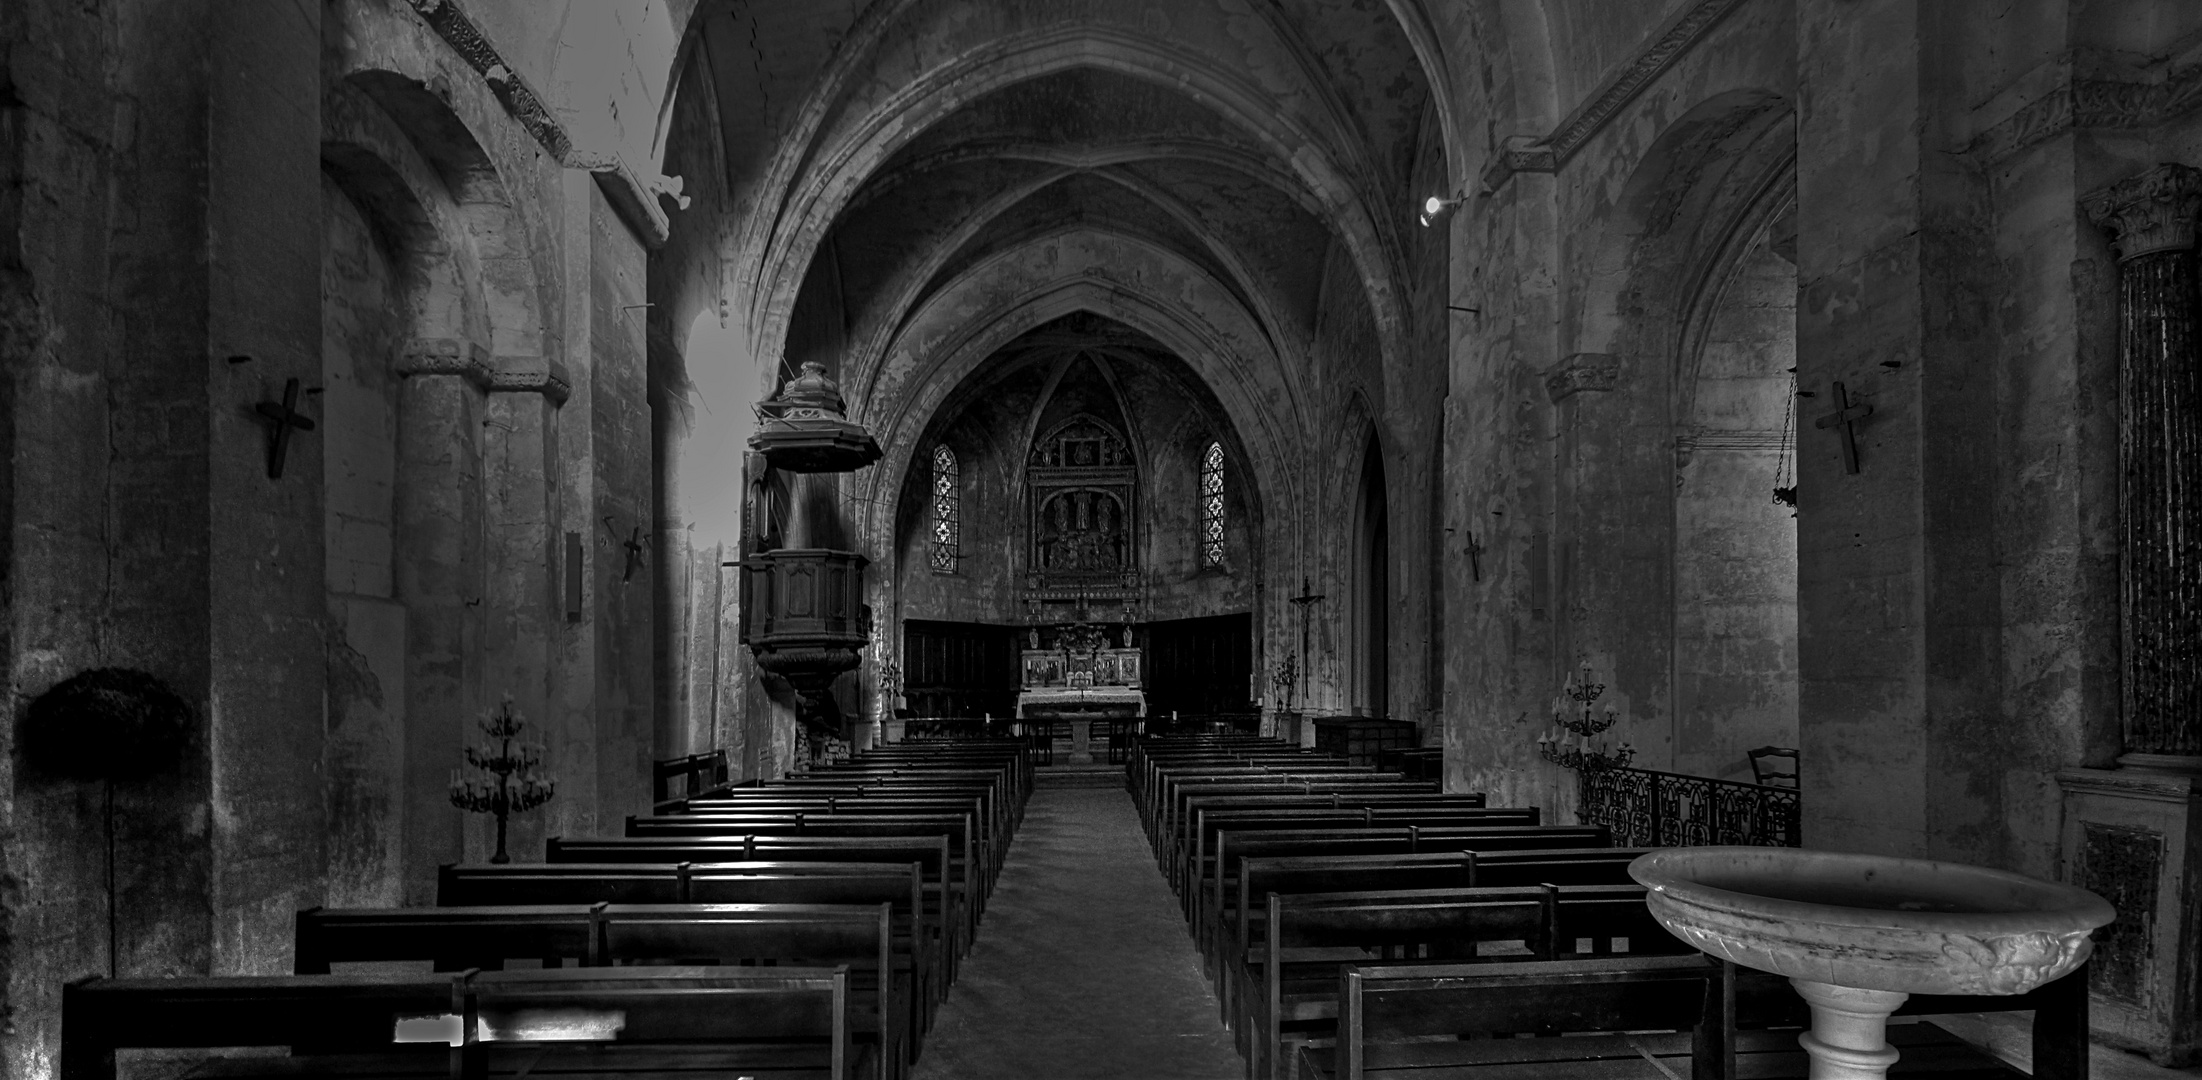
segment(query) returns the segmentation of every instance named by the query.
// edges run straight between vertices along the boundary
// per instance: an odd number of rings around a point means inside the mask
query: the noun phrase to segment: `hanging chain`
[[[1790,453],[1794,437],[1794,410],[1797,396],[1795,370],[1793,366],[1790,370],[1789,388],[1785,398],[1785,411],[1781,442],[1772,492],[1772,502],[1795,509],[1797,505],[1797,493]]]

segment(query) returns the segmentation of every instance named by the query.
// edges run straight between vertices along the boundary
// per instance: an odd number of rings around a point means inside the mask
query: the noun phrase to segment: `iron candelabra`
[[[1619,721],[1619,709],[1609,701],[1601,708],[1596,704],[1606,689],[1605,684],[1592,682],[1592,666],[1587,661],[1582,665],[1580,681],[1571,675],[1560,696],[1555,698],[1553,712],[1554,727],[1536,740],[1542,758],[1568,769],[1587,772],[1628,766],[1636,753],[1630,744],[1622,743],[1618,749],[1613,748],[1611,740],[1600,737]]]
[[[501,865],[511,861],[506,850],[507,824],[510,814],[528,812],[548,802],[555,793],[555,777],[546,771],[537,773],[545,749],[542,744],[516,741],[524,725],[514,711],[512,697],[506,694],[498,710],[479,724],[486,738],[482,745],[464,747],[464,756],[469,765],[486,775],[462,778],[460,769],[452,769],[450,792],[451,804],[466,812],[494,814],[496,823],[496,850],[490,862]]]

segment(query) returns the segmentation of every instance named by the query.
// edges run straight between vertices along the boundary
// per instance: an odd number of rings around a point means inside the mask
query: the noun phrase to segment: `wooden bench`
[[[681,781],[681,795],[689,796],[726,785],[730,776],[729,762],[724,750],[714,750],[653,763],[653,798],[660,803],[673,798],[673,781]]]
[[[1400,826],[1322,830],[1261,830],[1242,833],[1225,830],[1215,834],[1215,857],[1204,868],[1204,877],[1191,880],[1195,898],[1193,909],[1195,941],[1205,954],[1211,950],[1226,914],[1233,910],[1240,860],[1251,858],[1305,855],[1406,854],[1428,851],[1443,852],[1610,847],[1610,833],[1597,826],[1543,826],[1439,827]]]
[[[1200,878],[1214,849],[1214,839],[1219,832],[1303,831],[1388,826],[1435,827],[1449,825],[1488,827],[1510,826],[1535,827],[1542,824],[1538,808],[1489,808],[1478,806],[1431,806],[1409,805],[1290,809],[1264,808],[1199,809],[1188,815],[1184,859],[1170,876],[1174,883]]]
[[[1192,807],[1222,799],[1267,796],[1291,796],[1315,805],[1335,794],[1343,798],[1397,796],[1433,797],[1441,794],[1434,783],[1402,780],[1394,776],[1370,773],[1303,776],[1295,779],[1232,780],[1225,782],[1189,782],[1177,786],[1168,800],[1159,800],[1154,821],[1148,827],[1158,846],[1165,837],[1182,835]]]
[[[1158,861],[1182,856],[1183,841],[1189,830],[1190,821],[1197,818],[1203,810],[1262,809],[1286,810],[1400,806],[1450,806],[1480,808],[1486,805],[1485,796],[1479,793],[1384,792],[1335,788],[1325,793],[1309,794],[1298,791],[1269,791],[1232,795],[1194,795],[1185,802],[1185,820],[1168,823],[1168,831],[1157,835],[1155,844]]]
[[[439,869],[438,905],[445,908],[476,907],[507,908],[553,904],[584,905],[605,903],[650,905],[715,903],[821,905],[890,904],[896,942],[907,941],[913,979],[927,1023],[947,989],[951,939],[940,932],[937,912],[925,905],[917,864],[893,864],[754,861],[734,863],[618,864],[451,864]]]
[[[978,890],[970,865],[951,859],[946,836],[911,837],[903,836],[877,837],[777,836],[752,834],[736,837],[689,838],[671,837],[631,838],[553,837],[546,841],[547,863],[717,863],[757,861],[866,862],[919,863],[928,907],[939,914],[938,922],[948,944],[951,964],[967,948],[976,928],[976,913],[964,899]]]
[[[1896,1017],[1909,1017],[2031,1010],[2031,1075],[2039,1080],[2084,1080],[2088,1077],[2089,1007],[2087,968],[2084,962],[2079,968],[2026,994],[2009,996],[1913,994],[1895,1012]],[[1744,1036],[1765,1028],[1802,1028],[1810,1025],[1809,1008],[1784,977],[1730,965],[1737,989],[1737,1027]],[[1911,1049],[1898,1045],[1906,1056],[1891,1073],[1899,1076],[1946,1066],[1962,1068],[1957,1077],[2022,1075],[1968,1046],[1953,1049],[1948,1033],[1932,1038],[1914,1029],[1931,1026],[1894,1024],[1889,1029],[1892,1046],[1901,1031],[1918,1040]]]
[[[1287,776],[1365,776],[1399,780],[1395,774],[1382,774],[1367,766],[1353,765],[1331,755],[1295,749],[1244,754],[1183,756],[1174,758],[1152,757],[1142,764],[1135,793],[1148,809],[1167,804],[1174,788],[1186,784],[1277,782]]]
[[[973,814],[938,811],[918,813],[874,813],[858,808],[782,811],[722,811],[628,818],[624,832],[629,837],[709,838],[727,836],[779,836],[876,837],[943,835],[948,837],[953,858],[972,867],[972,879],[979,888],[975,900],[994,883],[994,854],[983,838]]]
[[[1480,948],[1496,943],[1504,952],[1494,960],[1548,960],[1576,958],[1579,943],[1589,941],[1597,952],[1611,954],[1615,940],[1627,939],[1631,955],[1675,955],[1695,952],[1659,927],[1645,907],[1643,886],[1631,885],[1560,887],[1554,886],[1346,892],[1268,895],[1262,947],[1236,973],[1240,983],[1233,1026],[1260,1075],[1285,1078],[1294,1059],[1288,1041],[1328,1032],[1336,1020],[1338,976],[1345,962],[1403,961],[1418,952],[1424,962],[1453,962],[1476,958]],[[1344,960],[1331,956],[1308,959],[1309,953],[1363,953]]]
[[[1634,886],[1626,867],[1647,849],[1618,849],[1586,843],[1579,847],[1508,850],[1495,844],[1485,850],[1367,855],[1279,856],[1248,858],[1240,863],[1237,887],[1231,891],[1233,906],[1225,915],[1216,940],[1235,940],[1230,956],[1251,957],[1262,940],[1260,933],[1265,897],[1274,893],[1288,894],[1539,886]],[[1611,952],[1614,944],[1583,933],[1576,934],[1592,953]],[[1228,991],[1219,982],[1219,994]]]
[[[1231,768],[1202,767],[1158,770],[1153,785],[1144,794],[1143,821],[1149,829],[1184,799],[1203,792],[1218,793],[1245,791],[1250,787],[1298,787],[1304,791],[1322,790],[1308,785],[1340,785],[1379,784],[1396,791],[1438,792],[1438,784],[1428,781],[1408,781],[1394,774],[1376,772],[1373,768],[1316,759]]]
[[[655,811],[660,816],[685,814],[746,813],[821,808],[830,811],[910,813],[927,809],[974,813],[988,841],[1000,845],[1013,835],[1014,825],[1005,808],[989,797],[988,789],[978,787],[916,786],[900,789],[867,789],[820,785],[812,788],[795,789],[776,787],[744,789],[691,800],[676,800],[676,805]]]
[[[1346,799],[1363,797],[1408,796],[1430,797],[1441,794],[1432,783],[1400,781],[1396,778],[1369,773],[1286,779],[1235,780],[1217,783],[1204,782],[1181,785],[1168,800],[1158,800],[1151,821],[1146,824],[1151,841],[1160,853],[1167,838],[1184,835],[1192,806],[1205,805],[1221,799],[1266,796],[1289,796],[1317,805],[1335,795]]]
[[[460,973],[440,976],[313,975],[257,977],[86,979],[63,987],[61,1069],[62,1080],[115,1080],[118,1049],[287,1047],[292,1058],[220,1058],[194,1069],[193,1076],[338,1076],[478,1080],[525,1075],[581,1080],[707,1072],[784,1080],[849,1080],[871,1072],[849,1038],[846,969],[677,967]]]
[[[1699,956],[1609,957],[1584,960],[1438,967],[1423,965],[1349,965],[1341,970],[1337,1046],[1304,1046],[1298,1054],[1301,1076],[1316,1080],[1353,1076],[1368,1080],[1468,1080],[1475,1077],[1656,1076],[1806,1078],[1810,1064],[1797,1042],[1798,1029],[1809,1022],[1808,1011],[1784,979]],[[2035,1077],[2069,1080],[2087,1075],[2086,990],[2083,970],[2026,995],[2005,998],[1915,995],[1898,1016],[2032,1008],[2036,1013]],[[1930,1023],[1898,1023],[1889,1026],[1888,1040],[1902,1055],[1891,1076],[1934,1076],[1940,1080],[2002,1080],[2027,1075]],[[1703,1012],[1687,1037],[1679,1032],[1685,1016],[1671,1010],[1690,995],[1650,975],[1664,966],[1681,971],[1696,965],[1717,972],[1718,995],[1705,994]],[[1432,1036],[1525,1033],[1576,1033],[1570,1038],[1428,1039]],[[1673,1034],[1642,1034],[1663,1027]]]
[[[849,966],[851,1030],[857,1041],[878,1044],[890,1076],[900,1076],[914,1060],[915,1038],[924,1021],[913,979],[911,941],[894,933],[894,905],[734,904],[617,905],[601,904],[459,908],[307,909],[296,919],[297,974],[328,974],[331,963],[377,961],[430,961],[440,970],[501,969],[509,958],[540,958],[551,968],[568,959],[590,967],[639,962],[713,964],[767,961],[802,966]]]
[[[1718,962],[1696,954],[1685,956],[1624,957],[1589,960],[1443,965],[1345,965],[1339,976],[1336,1048],[1303,1047],[1299,1054],[1302,1076],[1324,1080],[1459,1080],[1479,1076],[1503,1077],[1689,1076],[1694,1080],[1730,1080],[1735,1077],[1729,1021],[1733,1006],[1732,988]],[[1433,1040],[1431,1036],[1492,1035],[1513,1037]]]

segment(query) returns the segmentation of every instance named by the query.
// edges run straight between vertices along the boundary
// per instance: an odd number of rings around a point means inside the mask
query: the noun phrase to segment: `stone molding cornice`
[[[2000,163],[2027,148],[2071,129],[2147,129],[2202,106],[2202,64],[2175,70],[2161,82],[2069,77],[2059,81],[2051,90],[2019,108],[2014,114],[1980,133],[1966,148],[1989,164]]]
[[[509,66],[495,48],[453,0],[407,0],[413,10],[465,61],[482,75],[505,110],[561,163],[572,155],[571,140],[549,108],[516,70]]]
[[[484,390],[490,389],[493,381],[494,369],[487,351],[477,345],[452,339],[416,339],[405,346],[396,369],[399,376],[446,375],[457,376]]]
[[[617,155],[603,156],[577,154],[567,162],[569,167],[588,169],[614,209],[648,248],[661,248],[669,238],[669,217],[659,204],[657,196],[626,163],[625,159]]]
[[[1484,170],[1483,185],[1486,190],[1494,189],[1516,172],[1554,172],[1687,53],[1744,0],[1701,0],[1671,17],[1629,61],[1613,73],[1544,138],[1509,137]]]
[[[1591,353],[1577,353],[1568,356],[1546,374],[1544,381],[1550,399],[1554,405],[1580,392],[1606,392],[1616,389],[1619,372],[1619,358],[1613,354]]]
[[[2202,170],[2176,163],[2165,163],[2138,175],[2105,186],[2083,196],[2078,205],[2088,218],[2110,235],[2112,247],[2121,263],[2155,252],[2189,249],[2196,245],[2196,218],[2202,211]]]
[[[501,367],[491,374],[488,390],[498,393],[539,393],[554,405],[561,405],[569,399],[571,390],[570,382],[561,366],[537,357],[527,357],[507,360],[516,366],[509,368]]]
[[[669,234],[669,220],[650,189],[618,155],[579,152],[552,111],[519,72],[506,63],[496,48],[454,0],[407,0],[413,11],[483,78],[506,112],[564,167],[590,171],[626,224],[651,248],[663,246]]]

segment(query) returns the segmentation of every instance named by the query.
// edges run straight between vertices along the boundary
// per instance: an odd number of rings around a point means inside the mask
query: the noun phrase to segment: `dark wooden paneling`
[[[1230,615],[1151,623],[1146,626],[1146,689],[1149,715],[1232,713],[1250,711],[1249,682],[1252,670],[1252,618],[1250,612]]]
[[[904,621],[904,693],[912,715],[923,717],[994,715],[1002,718],[1014,714],[1019,686],[1018,628],[988,624],[917,620]]]

